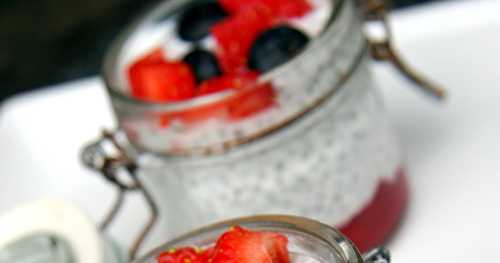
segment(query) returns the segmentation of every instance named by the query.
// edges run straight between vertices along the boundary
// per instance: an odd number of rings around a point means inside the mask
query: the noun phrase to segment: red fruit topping
[[[200,86],[198,95],[205,95],[229,89],[239,89],[250,85],[254,85],[259,73],[253,72],[243,72],[245,73],[233,74],[227,74],[217,78],[213,78],[202,83],[202,85]]]
[[[180,62],[171,63],[167,61],[156,52],[147,56],[136,62],[129,68],[128,73],[132,94],[136,98],[151,102],[167,102],[184,100],[193,97],[196,91],[196,82],[190,68],[187,64]]]
[[[200,94],[203,95],[221,91],[228,89],[234,89],[237,93],[229,98],[225,103],[229,112],[229,118],[233,120],[240,120],[255,114],[268,108],[275,104],[275,92],[273,88],[270,84],[263,84],[259,85],[256,83],[258,75],[256,72],[246,72],[244,73],[227,75],[207,81],[200,86]]]
[[[276,19],[268,8],[259,7],[246,10],[236,14],[216,24],[211,31],[215,38],[218,44],[217,56],[218,56],[223,71],[227,73],[240,72],[245,70],[247,62],[249,51],[254,41],[258,36],[262,32],[274,25]]]
[[[167,127],[172,120],[178,120],[185,124],[193,124],[210,119],[229,119],[237,121],[245,118],[271,107],[275,105],[275,94],[274,90],[270,84],[257,85],[258,72],[246,72],[245,73],[226,75],[203,82],[198,91],[198,96],[208,95],[225,90],[232,89],[236,91],[235,94],[226,99],[206,105],[196,107],[180,112],[164,114],[161,118],[160,123],[162,127]]]
[[[273,15],[278,18],[282,19],[300,17],[304,15],[311,10],[311,6],[307,0],[244,0],[246,1],[238,0],[219,0],[220,4],[230,13],[237,13],[253,8],[257,6],[264,6],[270,9]]]
[[[228,115],[228,108],[224,101],[213,103],[201,106],[191,108],[181,112],[176,112],[165,114],[161,117],[160,122],[161,127],[168,127],[172,120],[177,120],[181,122],[186,125],[192,124],[196,124],[203,121],[211,119],[227,119]]]
[[[215,248],[213,247],[211,247],[201,251],[197,251],[199,252],[199,257],[202,261],[203,262],[209,262],[213,256],[214,250]]]
[[[175,249],[174,250],[162,253],[157,257],[157,262],[160,263],[208,263],[209,258],[210,258],[212,253],[212,249],[204,250],[198,250],[194,248],[190,247]]]
[[[287,247],[288,243],[287,237],[281,234],[272,232],[260,232],[248,230],[237,226],[222,235],[216,242],[216,246],[203,250],[199,250],[189,247],[176,249],[162,253],[157,258],[157,263],[290,263],[290,260]]]
[[[221,236],[217,242],[211,261],[213,263],[289,263],[290,260],[287,248],[288,241],[286,237],[278,233],[268,232],[257,232],[244,229],[240,227],[235,227]]]
[[[229,118],[236,121],[246,118],[265,110],[275,105],[276,103],[275,99],[276,95],[273,87],[269,84],[261,84],[263,85],[256,86],[249,88],[242,89],[239,93],[232,98],[229,104]]]
[[[307,0],[297,0],[293,1],[287,0],[274,0],[272,1],[266,1],[269,2],[273,2],[278,3],[274,5],[279,8],[276,10],[278,16],[284,18],[296,18],[304,16],[306,14],[312,10],[312,7]]]

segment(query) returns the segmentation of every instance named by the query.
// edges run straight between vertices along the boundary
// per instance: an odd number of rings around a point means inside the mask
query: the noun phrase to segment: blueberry
[[[276,67],[285,63],[302,51],[309,41],[309,39],[303,32],[285,25],[275,27],[260,34],[251,47],[248,65],[251,69],[257,70],[261,72],[266,72]]]
[[[195,75],[197,82],[200,83],[205,80],[215,77],[219,76],[222,74],[217,60],[215,56],[211,53],[207,51],[199,49],[195,49],[188,54],[184,57],[183,61],[190,65]]]
[[[181,16],[178,23],[178,33],[181,39],[188,41],[198,41],[209,35],[210,30],[213,25],[217,22],[223,19],[228,15],[224,9],[216,2],[202,2],[200,3],[193,4],[186,9]]]

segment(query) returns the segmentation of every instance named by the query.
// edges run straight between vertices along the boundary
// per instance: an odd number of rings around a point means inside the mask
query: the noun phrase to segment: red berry
[[[293,1],[287,0],[278,0],[276,1],[270,1],[273,2],[279,2],[276,6],[280,7],[277,12],[277,16],[284,18],[296,18],[304,16],[306,14],[312,10],[312,7],[308,1],[304,0],[297,0]]]
[[[244,71],[248,57],[250,48],[254,41],[260,33],[274,25],[276,20],[269,9],[265,7],[259,7],[242,11],[216,24],[211,30],[218,44],[217,56],[218,56],[221,66],[224,72],[229,73]]]
[[[234,89],[236,94],[227,99],[224,103],[227,107],[229,114],[229,118],[233,120],[240,120],[253,115],[266,109],[273,106],[275,103],[275,92],[273,88],[270,84],[257,84],[257,80],[258,74],[255,72],[244,72],[246,73],[233,74],[227,75],[207,81],[201,85],[200,90],[199,88],[200,95],[204,95],[229,89]]]
[[[207,250],[197,250],[191,247],[185,247],[187,248],[174,249],[174,250],[162,253],[157,257],[157,263],[208,263],[209,258],[211,257],[212,251],[211,249]]]
[[[234,89],[237,93],[226,99],[206,105],[191,108],[187,110],[180,112],[166,114],[162,116],[161,123],[162,127],[167,127],[170,122],[175,119],[180,121],[184,124],[193,124],[210,119],[229,119],[238,120],[251,115],[264,109],[269,107],[274,104],[274,91],[269,92],[270,86],[256,87],[256,82],[258,75],[256,72],[247,72],[243,73],[226,75],[217,78],[213,78],[202,83],[198,91],[198,96],[203,96],[230,89]]]
[[[177,120],[181,122],[186,125],[196,124],[210,119],[227,119],[228,115],[228,109],[227,105],[224,100],[218,102],[212,103],[205,105],[191,108],[181,112],[177,112],[164,115],[161,121],[162,127],[166,127],[173,120]]]
[[[239,0],[219,0],[220,4],[230,13],[238,13],[248,9],[254,8],[257,6],[265,6],[269,8],[272,12],[275,17],[282,19],[300,17],[304,15],[311,10],[311,6],[307,0],[247,0],[243,1]]]
[[[190,108],[180,112],[174,112],[162,114],[160,118],[160,125],[167,128],[171,122],[175,120],[187,125],[194,124],[211,119],[231,120],[238,121],[251,116],[275,105],[275,92],[273,88],[270,84],[257,84],[258,73],[254,72],[244,72],[236,74],[229,74],[203,82],[198,90],[197,96],[203,96],[230,89],[234,90],[236,93],[225,99],[205,105]]]
[[[199,256],[202,262],[209,262],[213,256],[214,251],[214,247],[209,247],[211,248],[206,248],[206,249],[199,252]]]
[[[240,227],[234,227],[233,229],[223,234],[219,239],[216,244],[211,262],[214,263],[289,263],[290,261],[287,248],[288,241],[286,236],[277,233],[269,232],[257,232],[244,229]]]
[[[180,62],[170,63],[156,53],[153,53],[136,62],[129,68],[128,73],[132,94],[135,98],[151,102],[167,102],[178,101],[188,99],[194,96],[196,91],[196,82],[190,68],[187,64]]]
[[[241,89],[238,94],[233,97],[229,105],[229,119],[237,121],[249,117],[263,111],[276,105],[276,101],[275,98],[276,96],[274,88],[269,84],[262,84],[262,85]]]
[[[217,78],[213,78],[202,83],[202,85],[200,86],[198,95],[205,95],[229,89],[238,89],[249,85],[253,85],[258,77],[258,73],[254,72],[245,72],[237,74],[227,74]]]

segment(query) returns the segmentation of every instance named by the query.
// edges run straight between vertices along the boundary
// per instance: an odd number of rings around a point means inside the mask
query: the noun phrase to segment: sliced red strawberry
[[[242,72],[244,73],[232,74],[227,74],[217,78],[213,78],[209,80],[204,82],[199,88],[198,95],[205,95],[229,89],[239,89],[246,86],[254,84],[259,74],[255,72]]]
[[[227,76],[223,76],[218,78],[213,78],[202,83],[198,90],[198,95],[200,96],[207,95],[223,91],[232,88],[232,85],[233,79]]]
[[[309,12],[312,8],[310,4],[307,0],[247,0],[243,1],[239,0],[219,0],[220,4],[230,13],[237,13],[253,8],[257,6],[265,6],[270,9],[275,17],[282,19],[300,17],[304,15]]]
[[[161,127],[167,127],[170,122],[175,119],[180,121],[185,124],[192,124],[211,119],[226,119],[230,116],[229,111],[232,105],[238,103],[240,96],[234,96],[228,99],[201,106],[188,109],[184,111],[164,115],[161,120]],[[202,84],[198,90],[198,96],[203,96],[229,89],[242,89],[245,87],[253,87],[258,76],[258,73],[254,72],[244,72],[246,73],[234,74],[230,74],[208,80],[202,83]]]
[[[209,262],[213,256],[214,250],[216,248],[212,247],[210,247],[200,251],[198,251],[200,259],[203,261],[201,262]]]
[[[158,54],[152,54],[135,63],[129,68],[128,73],[132,94],[135,98],[151,102],[168,102],[184,100],[193,97],[196,91],[196,83],[190,68],[187,64],[180,62],[170,63],[159,57]]]
[[[191,247],[187,247],[185,248],[181,248],[162,253],[157,257],[157,263],[207,263],[212,254],[212,249],[206,250],[198,250]]]
[[[224,72],[228,73],[239,72],[245,69],[249,51],[254,41],[260,33],[269,28],[274,24],[276,20],[269,9],[264,7],[259,7],[246,10],[236,14],[216,24],[211,30],[218,44],[217,56]]]
[[[237,93],[223,102],[228,111],[229,117],[232,120],[240,120],[255,114],[268,108],[275,104],[275,93],[273,87],[269,84],[258,85],[256,82],[257,81],[258,73],[254,72],[244,72],[246,73],[230,74],[207,81],[199,88],[200,95],[208,94],[229,89],[234,89]]]
[[[275,105],[275,92],[270,84],[257,85],[258,73],[251,71],[237,74],[229,74],[203,82],[198,91],[198,96],[203,96],[230,89],[235,90],[235,94],[226,99],[206,105],[195,107],[179,112],[175,112],[162,115],[160,119],[160,126],[167,127],[174,120],[180,121],[184,124],[193,124],[210,119],[228,119],[237,121],[253,115]]]
[[[249,117],[263,111],[276,105],[276,94],[274,89],[271,84],[264,84],[246,89],[242,89],[231,101],[229,105],[229,119],[237,121]]]
[[[211,262],[214,263],[289,263],[290,261],[287,248],[288,241],[285,236],[277,233],[269,232],[257,232],[244,229],[240,227],[235,227],[221,236],[217,242]]]
[[[296,18],[304,16],[306,14],[312,10],[312,6],[311,5],[308,1],[304,0],[297,0],[293,1],[287,0],[277,0],[279,1],[274,0],[270,1],[269,0],[266,2],[274,2],[279,4],[275,5],[280,8],[276,11],[278,16],[284,18]]]
[[[227,105],[225,101],[222,101],[196,107],[180,112],[173,113],[166,116],[162,119],[165,128],[166,121],[176,120],[180,121],[184,124],[190,125],[194,124],[211,119],[227,119],[229,112]]]

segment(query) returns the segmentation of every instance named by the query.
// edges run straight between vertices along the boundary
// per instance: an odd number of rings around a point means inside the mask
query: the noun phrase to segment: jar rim
[[[146,110],[159,111],[179,111],[209,104],[227,99],[236,94],[236,92],[229,90],[204,96],[191,98],[186,100],[175,102],[153,102],[137,99],[125,93],[120,91],[118,76],[116,70],[122,49],[128,42],[131,36],[144,25],[164,15],[166,10],[175,10],[176,7],[191,2],[188,0],[182,1],[166,1],[154,6],[147,10],[126,28],[118,36],[112,43],[105,56],[103,64],[102,73],[106,89],[112,98],[125,103],[140,107]],[[323,42],[324,33],[332,28],[343,10],[344,4],[347,0],[331,0],[333,4],[329,20],[324,29],[322,34],[317,37],[313,38],[301,53],[291,61],[280,66],[261,76],[258,81],[265,81],[270,78],[279,71],[286,71],[286,69],[294,66],[293,62],[298,60],[302,56],[315,47],[317,42]],[[353,59],[354,62],[350,65],[351,68],[356,66],[357,59]]]
[[[200,228],[170,241],[162,245],[136,260],[132,263],[144,263],[160,254],[161,253],[177,246],[184,241],[205,234],[227,229],[237,225],[245,227],[265,227],[294,231],[309,235],[327,244],[343,261],[342,263],[360,263],[364,262],[360,252],[353,243],[337,230],[329,226],[314,220],[302,217],[283,215],[259,215],[255,216],[238,218],[220,222]]]

